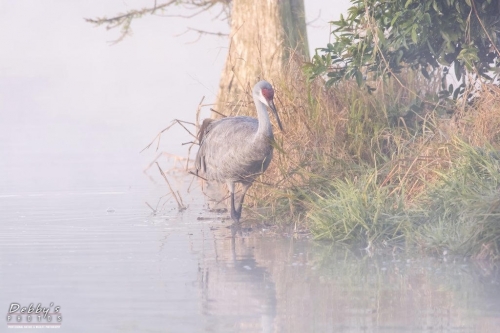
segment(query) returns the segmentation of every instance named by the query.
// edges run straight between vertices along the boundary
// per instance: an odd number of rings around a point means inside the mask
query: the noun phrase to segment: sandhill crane
[[[271,124],[266,107],[269,107],[274,114],[281,130],[282,126],[273,101],[274,91],[270,83],[264,80],[257,83],[253,88],[253,97],[258,116],[258,119],[245,116],[227,117],[219,120],[205,119],[200,129],[199,138],[200,145],[195,162],[196,172],[202,171],[208,181],[216,181],[220,183],[226,183],[230,192],[231,210],[230,214],[234,222],[239,223],[245,194],[258,175],[264,172],[268,167],[272,158],[274,137]],[[242,193],[237,207],[235,208],[235,183],[242,183]]]

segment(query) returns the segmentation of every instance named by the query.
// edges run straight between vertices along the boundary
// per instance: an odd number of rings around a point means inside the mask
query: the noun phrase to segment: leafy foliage
[[[332,85],[343,79],[355,79],[359,86],[363,85],[364,78],[374,78],[386,75],[390,76],[399,73],[404,67],[420,71],[424,77],[430,79],[433,70],[445,65],[444,76],[452,66],[455,76],[462,83],[455,89],[446,86],[444,81],[442,95],[456,97],[464,92],[466,81],[465,74],[470,74],[474,81],[480,77],[492,82],[500,72],[499,50],[500,14],[500,2],[491,0],[354,0],[346,18],[341,15],[340,20],[331,23],[336,27],[333,32],[337,41],[328,44],[326,48],[318,49],[309,68],[313,77],[324,75],[328,77],[327,85]]]

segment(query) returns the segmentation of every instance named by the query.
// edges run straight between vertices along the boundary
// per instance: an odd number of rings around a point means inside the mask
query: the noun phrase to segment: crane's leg
[[[241,196],[237,207],[236,208],[236,212],[238,220],[240,219],[242,211],[242,207],[245,195],[246,195],[246,193],[252,184],[253,183],[243,183],[242,185],[243,187]]]
[[[235,183],[230,181],[227,182],[227,184],[230,192],[231,208],[230,215],[231,217],[235,223],[239,223],[239,219],[240,215],[238,215],[235,209],[234,195],[235,189]]]

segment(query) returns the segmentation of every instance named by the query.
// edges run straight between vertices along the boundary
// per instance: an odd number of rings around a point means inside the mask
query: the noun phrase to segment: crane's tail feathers
[[[208,119],[204,119],[200,128],[197,136],[199,144],[201,145],[202,142],[204,137],[208,131],[209,125],[216,119],[206,118]]]
[[[202,146],[204,138],[209,131],[210,126],[214,120],[215,119],[208,118],[204,119],[200,128],[197,135],[198,143],[200,147],[198,151],[197,155],[195,159],[195,167],[197,171],[196,170],[197,174],[199,170],[206,172],[206,167],[204,155],[204,147]]]

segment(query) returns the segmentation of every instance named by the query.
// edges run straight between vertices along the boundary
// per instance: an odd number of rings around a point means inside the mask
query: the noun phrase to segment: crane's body
[[[259,119],[243,116],[229,117],[218,120],[205,119],[199,134],[200,147],[196,157],[195,165],[197,170],[202,172],[208,181],[215,181],[227,184],[231,195],[231,218],[238,223],[241,216],[242,205],[246,192],[258,175],[264,172],[268,167],[271,161],[273,152],[273,134],[272,127],[267,110],[268,106],[276,116],[280,129],[282,127],[273,102],[274,91],[271,85],[265,81],[261,81],[254,86],[253,95]],[[234,203],[234,195],[235,183],[242,183],[243,190],[238,207]]]
[[[254,118],[241,116],[224,118],[213,122],[208,126],[207,131],[197,157],[197,162],[199,158],[199,170],[203,171],[206,179],[219,182],[225,182],[229,181],[238,182],[253,182],[258,175],[266,170],[271,160],[273,149],[271,144],[273,139],[273,135],[262,138],[256,135],[258,127],[258,120]]]

